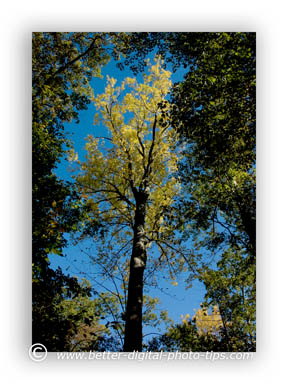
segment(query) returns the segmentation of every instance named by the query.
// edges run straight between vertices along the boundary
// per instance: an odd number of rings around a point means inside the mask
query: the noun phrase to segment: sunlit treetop
[[[171,87],[170,72],[162,67],[163,63],[160,57],[156,57],[153,64],[147,60],[148,73],[143,75],[143,83],[138,82],[135,78],[126,78],[118,87],[115,79],[107,76],[107,85],[103,94],[97,96],[93,99],[97,112],[94,122],[102,124],[106,127],[107,133],[105,137],[88,136],[86,147],[87,152],[86,161],[78,162],[80,166],[80,174],[76,177],[83,197],[93,209],[93,214],[98,216],[107,223],[115,224],[113,228],[113,236],[120,237],[119,228],[128,227],[133,230],[133,222],[138,196],[143,193],[147,196],[146,219],[144,228],[148,246],[154,241],[160,244],[160,240],[169,240],[169,236],[173,231],[165,220],[165,216],[180,188],[179,180],[172,175],[177,171],[179,155],[176,151],[177,134],[169,125],[168,119],[169,103],[166,97]],[[75,159],[77,155],[73,153],[70,157]]]
[[[154,65],[149,64],[149,74],[144,76],[144,82],[140,84],[133,78],[126,78],[120,86],[116,86],[116,80],[108,76],[105,93],[96,97],[94,101],[96,108],[100,113],[102,123],[106,126],[108,135],[106,138],[96,138],[89,134],[87,140],[86,149],[88,153],[85,161],[81,166],[83,173],[78,180],[89,188],[102,193],[110,193],[112,198],[117,192],[102,192],[98,189],[101,185],[117,187],[123,196],[133,204],[133,189],[149,193],[151,203],[161,199],[162,205],[170,205],[174,194],[179,186],[175,178],[171,177],[171,173],[177,170],[177,155],[174,150],[176,136],[163,119],[163,115],[169,110],[169,103],[164,99],[171,87],[170,72],[161,68],[161,60],[157,58]],[[105,141],[112,143],[107,149]],[[99,114],[95,117],[99,119]]]

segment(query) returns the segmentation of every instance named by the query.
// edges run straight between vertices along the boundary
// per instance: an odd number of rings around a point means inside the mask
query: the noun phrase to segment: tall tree
[[[159,57],[153,65],[149,65],[149,75],[143,74],[144,82],[139,84],[135,78],[127,78],[117,88],[115,79],[108,77],[108,83],[104,94],[97,96],[94,101],[104,125],[108,133],[106,137],[96,138],[90,135],[86,146],[87,152],[87,161],[80,163],[81,173],[76,179],[82,196],[93,209],[93,217],[98,217],[107,224],[105,243],[110,236],[109,247],[118,250],[118,259],[123,252],[129,274],[128,295],[125,317],[125,336],[124,351],[142,350],[142,318],[144,273],[147,261],[147,249],[152,246],[150,263],[159,268],[168,260],[172,263],[173,259],[183,257],[181,252],[177,254],[178,242],[174,235],[174,228],[170,226],[166,215],[179,188],[179,183],[171,174],[177,170],[178,159],[175,149],[176,136],[174,131],[170,129],[167,119],[169,104],[165,98],[171,86],[170,73],[162,68]],[[101,251],[102,263],[112,266],[116,265],[117,257],[105,254]],[[153,242],[158,246],[159,254],[153,259]],[[108,142],[105,149],[104,141]],[[130,244],[132,248],[129,256]]]
[[[184,66],[187,72],[183,81],[173,85],[172,94],[172,124],[179,133],[184,155],[182,162],[179,166],[182,183],[183,198],[179,208],[179,217],[187,236],[193,239],[194,253],[205,254],[205,261],[191,278],[199,277],[207,287],[207,303],[219,306],[225,325],[221,343],[231,350],[255,350],[255,304],[256,210],[256,182],[255,178],[256,142],[256,33],[141,33],[133,36],[127,53],[126,64],[131,65],[136,72],[141,66],[137,61],[137,57],[156,47],[173,63],[175,69]],[[139,49],[142,44],[146,49]]]

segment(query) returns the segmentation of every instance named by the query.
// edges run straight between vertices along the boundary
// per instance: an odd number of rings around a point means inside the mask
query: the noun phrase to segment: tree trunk
[[[138,351],[142,351],[142,318],[143,296],[143,277],[146,264],[146,241],[144,229],[145,229],[145,219],[147,199],[149,197],[143,192],[136,192],[136,208],[134,222],[134,229],[133,246],[130,264],[130,271],[128,289],[128,297],[126,311],[125,338],[124,343],[124,352]]]

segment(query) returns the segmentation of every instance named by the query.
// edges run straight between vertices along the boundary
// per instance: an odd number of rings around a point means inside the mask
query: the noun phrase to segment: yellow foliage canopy
[[[116,86],[116,80],[107,76],[107,85],[104,93],[95,97],[94,102],[97,112],[96,120],[107,128],[107,137],[100,137],[88,136],[86,146],[87,154],[85,162],[80,163],[81,173],[77,178],[84,199],[89,196],[88,200],[96,216],[101,215],[102,220],[115,224],[115,234],[120,232],[118,227],[128,226],[132,229],[135,207],[135,191],[148,193],[145,230],[147,237],[152,241],[159,237],[159,233],[163,234],[170,231],[163,219],[163,214],[171,205],[180,187],[178,180],[171,174],[177,170],[178,155],[175,150],[175,145],[177,140],[176,133],[169,125],[167,115],[169,108],[169,102],[165,99],[171,86],[170,73],[162,67],[163,62],[156,56],[154,65],[148,62],[148,74],[143,74],[143,83],[138,83],[135,78],[126,78],[120,86]]]

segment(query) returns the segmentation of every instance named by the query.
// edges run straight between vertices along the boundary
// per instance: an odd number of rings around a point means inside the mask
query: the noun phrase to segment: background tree
[[[115,326],[115,323],[104,322],[107,317],[111,316],[111,312],[116,316],[119,311],[119,307],[117,301],[113,295],[107,292],[93,298],[83,295],[78,295],[74,298],[70,299],[62,300],[59,304],[58,310],[64,320],[69,321],[70,327],[68,334],[64,334],[67,343],[66,350],[73,351],[87,351],[94,350],[98,351],[104,349],[105,350],[109,350],[113,344],[113,350],[119,350],[120,348],[119,340],[116,339],[113,333],[113,329],[110,325]],[[91,285],[84,280],[81,285],[88,286],[94,294],[96,293],[91,287]]]
[[[226,351],[222,336],[222,321],[217,308],[213,308],[212,313],[208,313],[207,309],[201,307],[191,319],[188,313],[184,318],[181,314],[182,319],[182,323],[170,326],[164,334],[158,337],[154,337],[149,344],[149,350],[156,351],[180,351],[185,352],[190,351],[194,352],[219,351]]]
[[[68,318],[64,316],[60,309],[63,302],[67,300],[72,300],[79,296],[85,296],[89,298],[92,290],[88,287],[82,287],[76,278],[65,276],[61,269],[53,270],[47,267],[45,278],[39,273],[40,278],[34,277],[33,284],[33,342],[43,342],[48,351],[61,351],[70,350],[70,345],[68,337],[71,331],[72,324],[78,322],[78,315],[75,313]]]
[[[206,265],[199,274],[199,279],[205,284],[206,290],[206,306],[215,305],[219,308],[219,313],[223,322],[222,333],[222,337],[223,343],[228,351],[256,351],[256,291],[255,280],[256,268],[255,264],[251,262],[244,250],[239,250],[231,249],[224,252],[218,262],[216,268],[210,268]]]
[[[204,261],[196,276],[205,283],[207,303],[218,305],[224,325],[222,341],[227,350],[255,350],[256,273],[255,269],[256,245],[256,187],[255,183],[256,137],[256,50],[254,33],[219,33],[207,35],[201,46],[202,52],[190,62],[191,67],[183,82],[175,86],[173,91],[174,109],[172,116],[174,126],[179,128],[184,147],[184,160],[181,166],[181,177],[185,194],[182,213],[186,224],[190,222],[194,240],[195,250],[202,254],[208,250],[212,257]],[[182,57],[189,63],[189,49],[188,45]]]
[[[186,205],[186,219],[190,217],[196,219],[197,227],[209,229],[209,239],[214,247],[225,238],[230,244],[237,242],[247,249],[252,259],[256,256],[255,178],[256,110],[255,73],[256,69],[255,46],[255,34],[235,33],[207,34],[207,39],[201,46],[202,52],[194,60],[190,59],[191,67],[183,82],[175,86],[173,92],[174,109],[173,114],[174,126],[180,129],[182,140],[185,147],[185,160],[182,165],[182,179],[189,194],[189,201]],[[187,48],[182,58],[189,62],[189,49]],[[220,233],[215,229],[222,227]]]
[[[148,345],[148,350],[157,351],[180,351],[185,352],[189,351],[196,352],[218,351],[225,352],[255,352],[255,339],[252,330],[253,326],[249,325],[249,329],[243,325],[243,313],[236,310],[237,300],[234,295],[232,303],[224,303],[225,298],[221,303],[223,310],[222,313],[216,305],[209,313],[203,302],[201,307],[191,319],[188,313],[185,317],[181,316],[183,322],[169,327],[163,335],[153,338]],[[215,298],[217,294],[212,288],[212,294]],[[250,321],[251,315],[247,314],[246,318]],[[230,312],[230,316],[227,317],[226,311]],[[231,317],[233,311],[237,312],[238,319],[234,312]],[[226,291],[226,299],[229,289],[229,287]],[[228,317],[231,321],[227,321]],[[206,295],[209,296],[210,292]]]
[[[170,225],[165,215],[168,211],[179,188],[178,182],[171,174],[177,170],[178,157],[175,151],[175,131],[171,130],[167,122],[168,103],[165,98],[171,86],[170,73],[161,67],[161,61],[158,57],[154,65],[150,65],[148,75],[144,74],[144,82],[140,85],[136,79],[126,78],[119,87],[115,86],[116,80],[108,77],[108,83],[104,95],[98,95],[94,101],[109,135],[101,139],[89,136],[86,148],[88,153],[86,162],[80,163],[82,172],[76,179],[83,199],[93,208],[92,219],[96,216],[106,223],[105,243],[109,242],[109,247],[118,253],[118,257],[102,249],[99,255],[103,264],[116,267],[122,253],[126,267],[126,276],[129,275],[127,304],[125,314],[125,338],[124,351],[142,350],[142,328],[143,282],[147,259],[147,248],[151,247],[150,263],[157,269],[169,261],[170,275],[173,277],[173,259],[181,259],[180,264],[184,264],[183,253],[179,247],[179,242],[174,235],[174,228]],[[153,242],[157,245],[159,254],[153,258]],[[109,142],[109,147],[105,147],[103,141]]]
[[[63,233],[71,231],[78,221],[81,213],[77,205],[78,196],[69,183],[60,180],[53,171],[57,164],[65,153],[70,142],[64,132],[64,124],[78,118],[78,111],[85,109],[90,102],[91,89],[89,83],[93,75],[100,76],[100,67],[107,62],[115,47],[116,41],[120,42],[124,34],[86,33],[33,33],[32,40],[32,145],[33,152],[32,163],[32,174],[33,244],[33,342],[41,342],[54,351],[53,339],[47,330],[53,329],[59,340],[65,333],[64,327],[58,324],[59,315],[54,311],[55,307],[53,303],[56,293],[61,291],[63,287],[69,286],[74,290],[74,294],[79,291],[75,280],[65,276],[60,270],[56,272],[49,268],[49,253],[53,252],[61,255],[63,246],[67,243]],[[44,319],[49,319],[49,323],[45,324]]]

